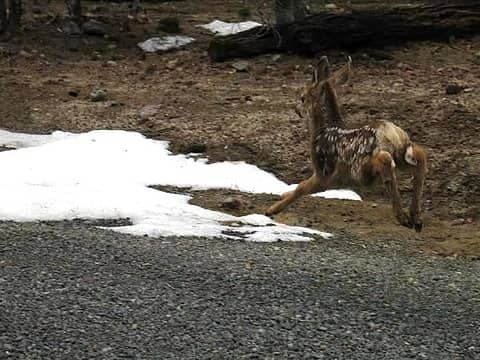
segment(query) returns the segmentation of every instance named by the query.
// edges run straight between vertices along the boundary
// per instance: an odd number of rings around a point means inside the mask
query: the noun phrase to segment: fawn
[[[267,210],[266,215],[277,214],[301,196],[323,191],[330,187],[351,182],[364,186],[372,185],[376,179],[381,179],[391,199],[394,213],[399,223],[420,232],[423,226],[420,215],[423,187],[426,171],[426,153],[422,147],[412,142],[406,132],[389,121],[376,121],[359,128],[347,129],[339,107],[336,88],[346,82],[351,74],[351,57],[342,68],[331,74],[328,58],[323,56],[314,69],[312,80],[306,87],[301,97],[302,104],[297,108],[297,113],[307,120],[310,134],[310,146],[313,175],[299,184],[295,190],[282,194],[280,199]],[[397,180],[396,169],[411,171],[413,178],[413,194],[409,214],[403,210]]]

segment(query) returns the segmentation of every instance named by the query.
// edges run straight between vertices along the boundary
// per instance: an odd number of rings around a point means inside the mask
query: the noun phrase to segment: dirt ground
[[[255,164],[289,183],[299,182],[310,174],[305,123],[294,113],[300,90],[310,75],[312,59],[286,54],[276,57],[269,54],[248,60],[248,71],[236,71],[231,62],[211,63],[206,52],[211,34],[195,26],[212,20],[241,21],[238,10],[245,6],[256,9],[253,1],[187,0],[145,5],[147,12],[126,24],[127,4],[84,3],[86,16],[108,23],[109,31],[106,37],[86,36],[76,39],[66,39],[60,30],[62,26],[63,2],[55,1],[37,11],[15,38],[0,43],[0,127],[23,132],[46,133],[56,130],[79,132],[95,129],[121,129],[138,131],[150,137],[170,141],[173,152],[204,152],[212,161],[240,160]],[[399,239],[417,250],[446,255],[480,256],[480,54],[480,37],[454,40],[447,43],[413,43],[381,50],[364,49],[351,53],[355,71],[353,79],[339,94],[349,124],[353,127],[374,120],[391,120],[405,129],[415,141],[425,146],[429,154],[429,170],[426,184],[424,208],[425,226],[421,234],[397,225],[383,191],[361,191],[364,202],[357,202],[308,198],[299,201],[274,219],[282,222],[307,226],[333,232],[346,231],[368,241],[384,241],[392,238]],[[143,54],[134,44],[149,37],[161,34],[156,28],[159,19],[166,16],[178,17],[183,33],[197,40],[185,49],[162,54]],[[224,198],[233,194],[244,198],[251,205],[234,213],[262,212],[275,200],[275,196],[239,194],[229,191],[195,192],[193,202],[220,211]],[[108,90],[108,100],[100,102],[90,102],[89,92],[99,88]],[[326,53],[335,67],[341,65],[347,55],[339,50]],[[404,176],[401,180],[401,192],[407,202],[411,188],[409,178]],[[446,87],[456,83],[463,89],[459,94],[446,95]],[[66,50],[71,40],[80,42],[78,51]]]

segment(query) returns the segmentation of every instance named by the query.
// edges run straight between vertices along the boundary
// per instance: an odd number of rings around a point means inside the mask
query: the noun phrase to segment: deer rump
[[[423,148],[413,143],[403,129],[388,121],[377,121],[360,128],[346,129],[343,117],[340,113],[336,88],[347,81],[351,75],[351,59],[334,74],[330,74],[330,66],[326,57],[322,57],[314,70],[311,83],[307,85],[301,97],[302,105],[297,108],[297,113],[306,119],[309,127],[311,155],[313,174],[310,178],[301,182],[296,189],[282,195],[280,200],[267,209],[266,215],[272,215],[281,211],[298,198],[304,195],[325,190],[329,187],[352,182],[365,186],[373,184],[377,179],[381,179],[392,201],[392,207],[399,224],[421,231],[423,223],[420,217],[420,206],[426,169],[426,156]],[[408,216],[402,208],[396,174],[397,169],[411,171],[413,178],[413,196]]]

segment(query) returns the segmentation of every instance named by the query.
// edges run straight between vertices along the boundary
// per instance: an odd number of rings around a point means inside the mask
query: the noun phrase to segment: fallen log
[[[270,52],[290,52],[300,54],[312,55],[327,49],[334,48],[353,49],[363,47],[378,47],[399,44],[407,41],[430,40],[447,41],[451,36],[460,37],[469,36],[480,33],[480,0],[406,7],[387,10],[353,11],[347,14],[320,13],[289,24],[273,27],[259,27],[243,32],[232,35],[214,38],[209,45],[208,53],[212,60],[221,61],[238,57],[248,57]]]

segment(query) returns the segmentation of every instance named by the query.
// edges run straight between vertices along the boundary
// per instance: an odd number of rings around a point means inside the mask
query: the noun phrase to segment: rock
[[[272,61],[277,62],[283,57],[279,54],[275,54],[273,55],[272,56]]]
[[[413,67],[408,64],[400,62],[396,66],[397,68],[403,71],[412,71],[414,70]]]
[[[62,30],[65,34],[69,36],[76,35],[80,35],[82,32],[80,27],[75,21],[69,20],[67,20],[63,23]]]
[[[88,35],[92,35],[103,36],[107,34],[107,32],[106,28],[104,24],[98,21],[94,20],[89,20],[82,25],[82,29],[84,33]]]
[[[231,66],[238,72],[247,72],[250,66],[250,65],[248,61],[241,60],[241,61],[234,62]]]
[[[33,55],[28,52],[24,50],[21,50],[18,54],[23,57],[26,58],[31,58],[32,56]]]
[[[119,64],[116,61],[110,60],[106,62],[106,66],[111,67],[115,67]]]
[[[173,70],[176,69],[179,61],[178,59],[173,59],[175,60],[168,61],[166,65],[166,66],[169,70]]]
[[[329,10],[333,10],[337,9],[337,6],[333,3],[327,3],[329,4],[325,4],[325,9]]]
[[[97,51],[93,51],[92,56],[91,54],[91,59],[94,60],[100,60],[102,59],[102,55],[98,52]]]
[[[161,106],[159,105],[146,105],[139,110],[139,115],[141,119],[145,121],[158,114],[161,109]]]
[[[250,206],[250,203],[242,198],[237,196],[238,197],[227,197],[222,203],[222,207],[227,209],[236,210],[240,210],[245,209]]]
[[[476,53],[475,53],[473,58],[472,60],[474,64],[479,65],[480,65],[480,51]]]
[[[270,99],[268,97],[260,95],[256,95],[256,96],[251,97],[251,100],[255,102],[270,102]]]
[[[446,94],[449,95],[454,95],[458,94],[463,91],[464,87],[458,84],[452,83],[454,84],[448,84],[446,87]]]
[[[97,90],[93,90],[90,94],[90,99],[91,101],[96,102],[105,101],[107,98],[107,91],[104,89],[95,89]]]

